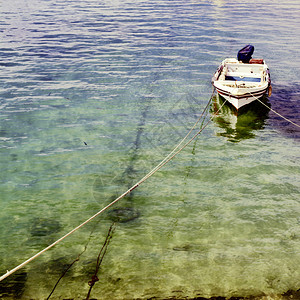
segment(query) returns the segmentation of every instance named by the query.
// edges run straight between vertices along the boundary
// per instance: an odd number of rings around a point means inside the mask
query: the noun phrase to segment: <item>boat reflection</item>
[[[228,102],[224,104],[225,99],[218,95],[213,98],[211,109],[211,113],[216,114],[213,118],[214,122],[222,129],[222,132],[218,132],[217,135],[225,137],[232,142],[238,142],[245,139],[254,138],[255,136],[255,131],[259,130],[264,128],[266,120],[268,119],[269,107],[271,106],[267,97],[264,97],[259,100],[263,101],[267,106],[267,107],[263,105],[257,101],[252,102],[250,105],[243,107],[238,111],[232,106]]]

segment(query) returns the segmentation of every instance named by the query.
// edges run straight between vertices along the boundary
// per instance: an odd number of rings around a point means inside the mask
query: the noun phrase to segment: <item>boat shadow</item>
[[[300,124],[300,119],[299,115],[300,107],[300,84],[295,84],[291,86],[274,85],[272,95],[272,109],[289,120],[297,124]],[[290,122],[276,114],[271,111],[268,123],[282,135],[285,137],[300,141],[300,129],[296,126]]]
[[[214,114],[213,120],[222,131],[217,133],[217,137],[218,136],[226,137],[230,142],[239,142],[243,140],[253,138],[256,136],[255,131],[264,129],[266,121],[269,117],[269,113],[271,105],[267,97],[264,96],[260,99],[266,106],[263,105],[257,101],[252,102],[251,105],[247,105],[243,107],[237,111],[229,102],[224,103],[226,100],[222,97],[220,95],[216,95],[212,100],[211,113]]]

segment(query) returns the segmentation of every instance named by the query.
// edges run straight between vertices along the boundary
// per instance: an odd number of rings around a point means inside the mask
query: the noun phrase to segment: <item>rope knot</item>
[[[98,280],[99,282],[99,277],[98,279],[97,275],[93,275],[91,281],[88,282],[88,285],[92,287]]]

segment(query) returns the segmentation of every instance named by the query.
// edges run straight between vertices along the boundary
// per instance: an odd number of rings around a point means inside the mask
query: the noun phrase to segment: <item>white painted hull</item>
[[[248,90],[248,88],[246,93],[242,94],[240,90],[236,92],[224,89],[224,87],[219,88],[215,86],[218,93],[218,94],[224,98],[230,103],[237,109],[239,109],[244,106],[249,104],[254,101],[260,98],[267,93],[268,89],[268,86],[264,87],[260,89],[252,90]]]
[[[264,62],[259,64],[252,64],[239,62],[235,59],[225,59],[214,75],[212,82],[218,93],[221,96],[234,106],[237,110],[244,106],[249,104],[267,94],[270,86],[270,77],[267,66]]]

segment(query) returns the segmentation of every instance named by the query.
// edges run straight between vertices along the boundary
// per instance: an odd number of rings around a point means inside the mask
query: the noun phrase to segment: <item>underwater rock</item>
[[[291,299],[300,299],[300,289],[296,291],[290,290],[288,290],[285,294],[284,292],[283,296],[288,298]]]
[[[21,297],[25,289],[25,286],[27,278],[27,273],[23,271],[24,272],[17,273],[12,275],[8,278],[3,281],[0,282],[0,298],[5,297],[12,297],[13,299]]]
[[[189,245],[183,245],[185,246],[174,247],[173,250],[176,251],[190,251],[191,250],[191,246]]]
[[[60,231],[61,227],[60,223],[56,220],[45,218],[37,218],[33,221],[30,232],[32,236],[38,237],[43,236],[47,236]]]
[[[17,161],[18,159],[18,155],[13,153],[9,156],[11,156],[11,160],[13,161]]]
[[[125,208],[117,208],[112,210],[108,213],[109,217],[112,221],[122,223],[126,223],[134,220],[138,218],[140,215],[139,211],[133,208],[127,207],[123,207]]]

